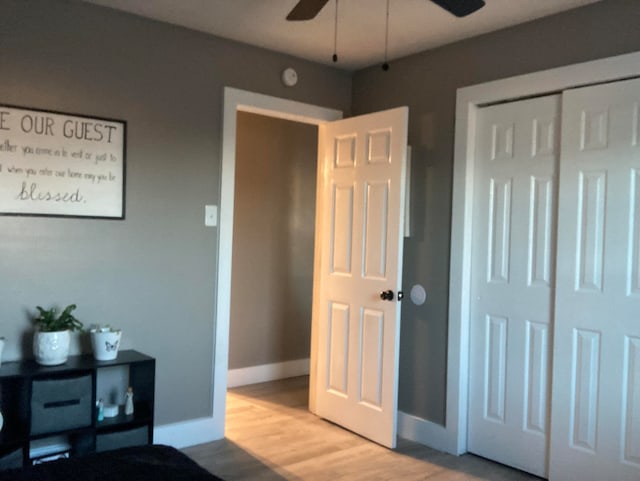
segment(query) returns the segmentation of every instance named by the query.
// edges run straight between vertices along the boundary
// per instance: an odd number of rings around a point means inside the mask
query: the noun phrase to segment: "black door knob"
[[[382,291],[380,294],[380,298],[383,300],[392,301],[394,298],[394,294],[392,290],[385,290],[387,291]]]

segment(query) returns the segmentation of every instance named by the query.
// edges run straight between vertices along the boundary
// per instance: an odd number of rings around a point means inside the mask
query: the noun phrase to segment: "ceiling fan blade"
[[[430,0],[434,3],[458,17],[464,17],[482,8],[485,4],[485,0]]]
[[[329,0],[300,0],[296,6],[291,11],[286,18],[288,21],[299,21],[310,20],[316,17]]]

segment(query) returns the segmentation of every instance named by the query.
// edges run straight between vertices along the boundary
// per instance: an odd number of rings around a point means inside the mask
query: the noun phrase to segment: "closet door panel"
[[[638,352],[640,335],[639,254],[640,244],[638,178],[640,170],[640,145],[638,119],[640,100],[640,79],[565,91],[562,101],[562,118],[554,336],[550,478],[560,480],[640,480],[640,458],[637,446],[640,439],[640,382]]]
[[[474,189],[472,276],[470,394],[469,425],[469,451],[541,476],[546,476],[549,420],[549,396],[553,275],[555,254],[556,166],[559,147],[559,95],[486,107],[479,110],[476,152],[476,181]]]

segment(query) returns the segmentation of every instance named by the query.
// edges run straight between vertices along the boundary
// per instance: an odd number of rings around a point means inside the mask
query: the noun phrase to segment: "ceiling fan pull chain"
[[[334,63],[338,62],[337,49],[338,27],[338,0],[336,0],[335,12],[334,31],[334,52],[332,58]]]
[[[388,44],[389,22],[389,6],[390,0],[387,0],[386,5],[386,14],[385,37],[385,43],[384,62],[382,66],[382,70],[386,72],[389,68],[389,65],[387,61],[388,55]]]

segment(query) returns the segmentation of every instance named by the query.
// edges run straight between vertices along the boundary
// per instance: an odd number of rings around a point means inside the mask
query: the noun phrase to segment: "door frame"
[[[222,138],[222,160],[219,186],[220,200],[217,257],[216,299],[213,348],[212,413],[213,440],[224,438],[226,404],[231,286],[235,180],[237,112],[246,112],[315,125],[344,118],[342,111],[224,86],[224,96]],[[313,341],[314,337],[312,328],[312,336],[311,371],[314,369]],[[317,259],[314,259],[314,285],[315,282]],[[316,228],[319,221],[316,217]]]
[[[470,311],[472,216],[475,158],[476,117],[479,107],[487,104],[555,93],[568,89],[640,76],[640,52],[627,54],[566,66],[462,88],[457,90],[453,182],[449,298],[446,416],[446,428],[440,431],[440,439],[426,441],[437,445],[454,454],[461,454],[467,451],[469,385]]]

